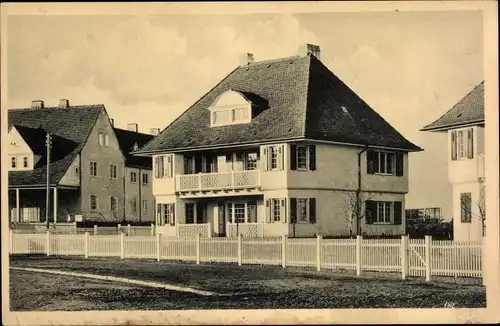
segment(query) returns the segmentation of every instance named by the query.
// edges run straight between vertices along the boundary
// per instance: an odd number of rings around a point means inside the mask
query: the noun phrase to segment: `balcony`
[[[242,189],[254,189],[260,187],[260,175],[259,170],[243,170],[241,171],[222,172],[212,173],[204,173],[192,174],[176,175],[176,187],[175,185],[176,192],[195,192],[218,191],[224,191]]]

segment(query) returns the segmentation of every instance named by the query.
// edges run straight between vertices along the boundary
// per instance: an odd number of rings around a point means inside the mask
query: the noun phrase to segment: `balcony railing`
[[[260,186],[259,170],[245,170],[241,171],[237,171],[213,173],[204,173],[180,175],[176,175],[176,191],[196,191],[219,190],[226,190],[237,189],[254,188]]]

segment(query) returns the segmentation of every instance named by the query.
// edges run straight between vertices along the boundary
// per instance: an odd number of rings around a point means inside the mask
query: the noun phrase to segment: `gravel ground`
[[[485,288],[477,280],[457,279],[450,280],[442,279],[428,283],[421,279],[399,280],[395,274],[368,274],[359,278],[350,274],[325,271],[319,272],[295,268],[283,268],[276,266],[264,266],[220,264],[197,265],[188,263],[175,263],[163,261],[103,259],[41,257],[13,257],[10,261],[11,266],[63,270],[152,281],[216,292],[222,295],[207,296],[125,284],[14,270],[10,271],[10,297],[12,310],[141,310],[176,309],[267,309],[326,308],[422,308],[455,307],[480,308],[486,306]]]

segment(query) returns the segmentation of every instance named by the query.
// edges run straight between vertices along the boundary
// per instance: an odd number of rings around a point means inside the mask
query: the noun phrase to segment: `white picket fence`
[[[320,236],[313,238],[288,238],[284,237],[268,238],[205,238],[198,235],[187,237],[167,237],[160,234],[139,236],[127,236],[123,233],[116,235],[92,235],[88,233],[72,235],[50,234],[21,234],[10,232],[10,254],[38,254],[68,256],[135,258],[142,259],[193,261],[199,264],[203,262],[219,262],[243,264],[253,264],[310,267],[320,270],[353,270],[358,276],[365,272],[393,272],[400,273],[402,278],[410,277],[425,277],[429,282],[432,276],[482,277],[482,252],[483,244],[478,242],[434,241],[429,237],[422,239],[408,239],[407,235],[399,239],[364,239],[360,236],[354,239],[324,239]]]

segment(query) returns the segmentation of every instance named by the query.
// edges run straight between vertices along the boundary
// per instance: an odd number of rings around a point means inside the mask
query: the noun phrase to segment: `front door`
[[[226,214],[225,205],[221,203],[219,203],[218,206],[218,211],[219,231],[219,236],[221,236],[225,237],[226,235]]]

